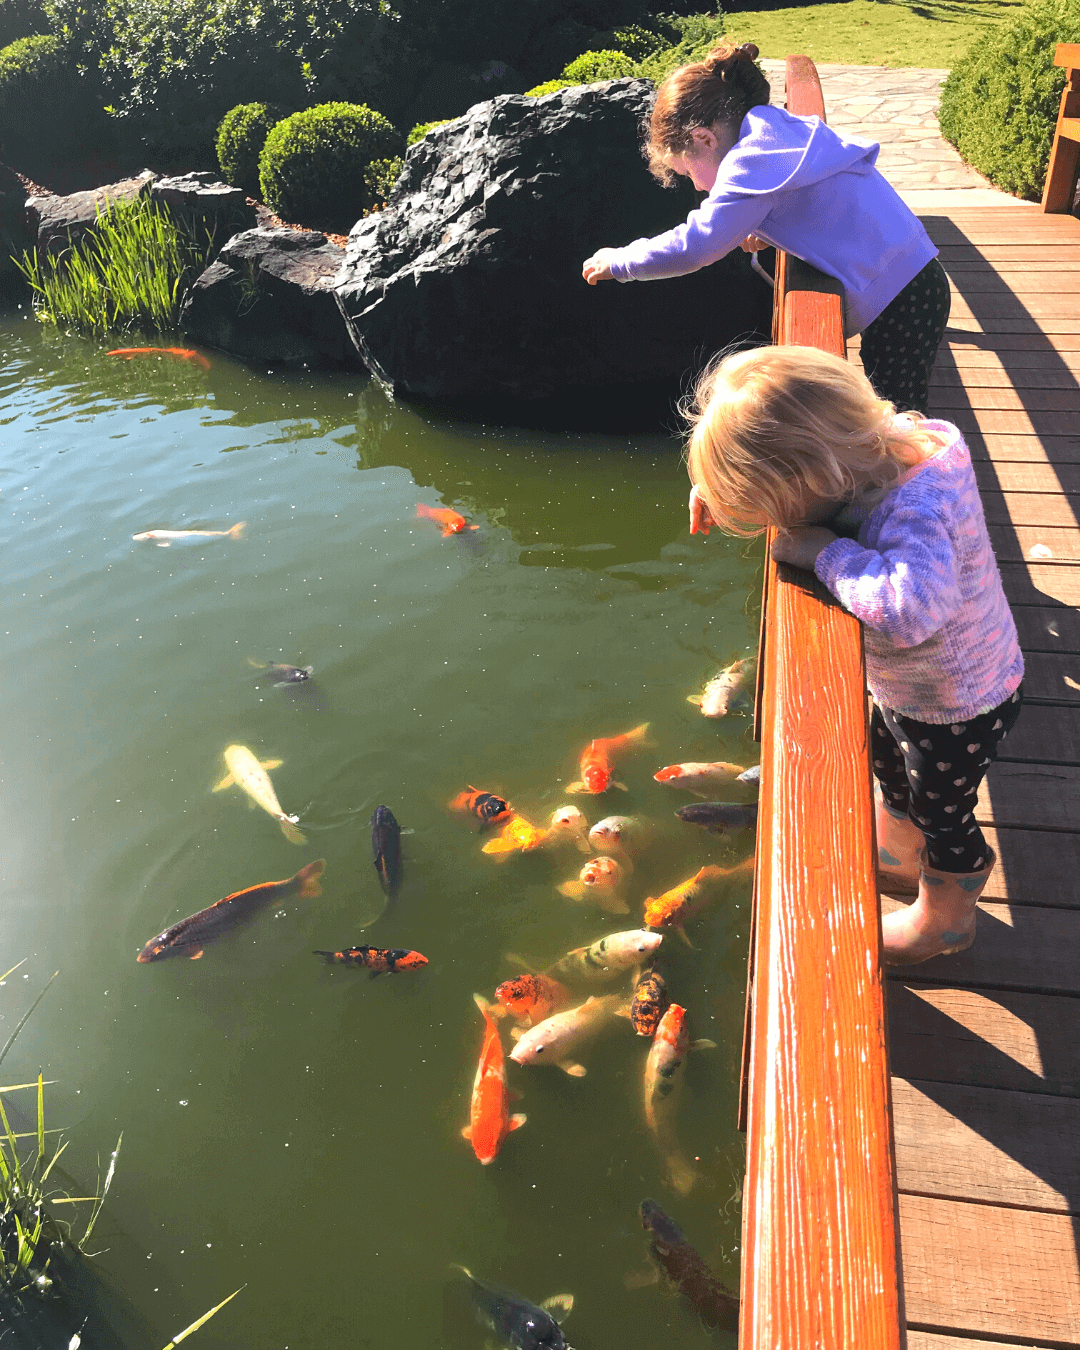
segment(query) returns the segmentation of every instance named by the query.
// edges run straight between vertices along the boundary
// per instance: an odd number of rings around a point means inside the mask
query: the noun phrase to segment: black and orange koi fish
[[[360,946],[338,951],[315,950],[314,954],[322,956],[329,964],[338,964],[369,969],[372,978],[388,973],[400,973],[419,969],[429,963],[428,959],[417,951],[402,949],[381,949],[370,946]]]
[[[497,824],[506,824],[514,814],[513,809],[506,800],[493,793],[475,788],[470,784],[468,790],[457,795],[449,804],[451,810],[465,814],[470,814],[479,819],[481,831]]]
[[[293,877],[285,880],[260,884],[223,897],[208,907],[182,920],[147,942],[137,958],[138,963],[148,963],[174,956],[187,956],[193,960],[201,958],[206,943],[248,919],[259,909],[274,901],[280,901],[293,896],[312,898],[322,894],[319,879],[325,868],[325,860],[317,860],[304,867]]]

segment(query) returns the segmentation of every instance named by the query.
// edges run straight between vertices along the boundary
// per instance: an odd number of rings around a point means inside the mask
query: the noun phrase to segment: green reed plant
[[[36,249],[17,263],[33,290],[38,319],[96,337],[136,329],[146,332],[163,332],[175,329],[188,284],[205,263],[210,241],[202,248],[155,203],[144,197],[133,201],[112,203],[99,215],[94,230],[60,254],[41,256]]]

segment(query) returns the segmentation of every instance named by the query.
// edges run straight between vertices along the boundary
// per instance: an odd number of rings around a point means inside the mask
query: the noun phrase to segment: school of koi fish
[[[506,1059],[522,1068],[552,1066],[577,1079],[588,1073],[585,1061],[593,1044],[623,1029],[650,1041],[642,1087],[645,1123],[673,1193],[686,1197],[701,1178],[679,1139],[678,1114],[685,1064],[690,1052],[717,1048],[712,1040],[691,1039],[689,1010],[674,1000],[655,961],[662,945],[676,939],[693,949],[686,925],[753,879],[753,851],[731,868],[708,864],[659,895],[632,899],[635,864],[649,848],[655,829],[642,817],[610,815],[592,824],[574,803],[557,807],[546,825],[534,824],[496,792],[469,785],[447,804],[452,813],[476,825],[483,853],[502,863],[532,850],[573,850],[590,857],[556,889],[566,898],[616,916],[631,915],[640,904],[640,926],[610,932],[538,969],[519,957],[508,957],[521,971],[496,986],[491,997],[472,995],[484,1025],[467,1122],[461,1131],[482,1166],[496,1162],[510,1134],[527,1124],[527,1115],[509,1109],[518,1095],[508,1083]],[[265,882],[225,896],[148,940],[136,957],[144,965],[177,955],[199,960],[210,942],[250,920],[276,901],[319,897],[326,862],[318,858],[285,880]],[[736,1329],[739,1300],[717,1279],[671,1217],[651,1198],[638,1209],[657,1275],[692,1304],[706,1328]],[[513,1350],[571,1350],[560,1325],[574,1305],[573,1295],[560,1293],[538,1304],[456,1267],[468,1288],[476,1318]],[[214,793],[236,786],[277,822],[285,838],[298,846],[307,842],[296,817],[282,809],[269,774],[282,760],[259,760],[247,746],[233,744],[222,752],[226,774],[213,786]],[[653,747],[647,722],[622,734],[590,740],[579,757],[580,778],[566,787],[567,794],[596,797],[627,787],[615,775],[620,763]],[[658,783],[703,797],[731,783],[758,784],[760,768],[721,762],[666,765],[652,775]],[[368,970],[370,977],[420,972],[429,958],[416,950],[358,945],[313,953],[327,963]],[[389,903],[396,896],[402,880],[401,828],[388,806],[378,805],[371,819],[372,855],[378,882]],[[677,809],[678,818],[718,834],[736,835],[756,828],[757,803],[702,801]],[[746,695],[752,661],[735,660],[690,699],[709,718],[725,717]],[[477,529],[455,510],[419,505],[417,516],[437,523],[446,537]],[[132,538],[162,544],[185,538],[239,538],[242,526],[223,531],[147,531]],[[280,687],[305,683],[314,669],[248,660]],[[503,1047],[503,1028],[509,1023],[510,1054]]]

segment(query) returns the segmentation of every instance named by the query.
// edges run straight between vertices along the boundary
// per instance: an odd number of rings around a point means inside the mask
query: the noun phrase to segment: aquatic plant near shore
[[[15,262],[35,292],[34,305],[37,317],[44,322],[66,326],[93,337],[124,331],[166,332],[175,329],[188,284],[204,266],[210,242],[201,248],[160,207],[143,197],[130,202],[115,202],[99,215],[94,231],[59,255],[40,255],[36,249]]]

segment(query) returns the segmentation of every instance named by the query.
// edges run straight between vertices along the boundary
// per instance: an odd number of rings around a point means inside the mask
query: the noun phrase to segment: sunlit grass
[[[904,67],[951,68],[987,25],[1007,20],[1022,8],[1023,0],[903,0],[844,0],[840,2],[785,8],[765,8],[726,13],[726,34],[742,41],[755,41],[763,57],[781,59],[792,53],[808,54],[814,61]]]
[[[99,217],[92,233],[57,256],[40,256],[36,249],[18,264],[34,292],[34,304],[38,319],[94,337],[134,330],[153,333],[175,329],[187,286],[204,264],[207,248],[199,249],[165,212],[145,197],[132,201],[113,203]]]

